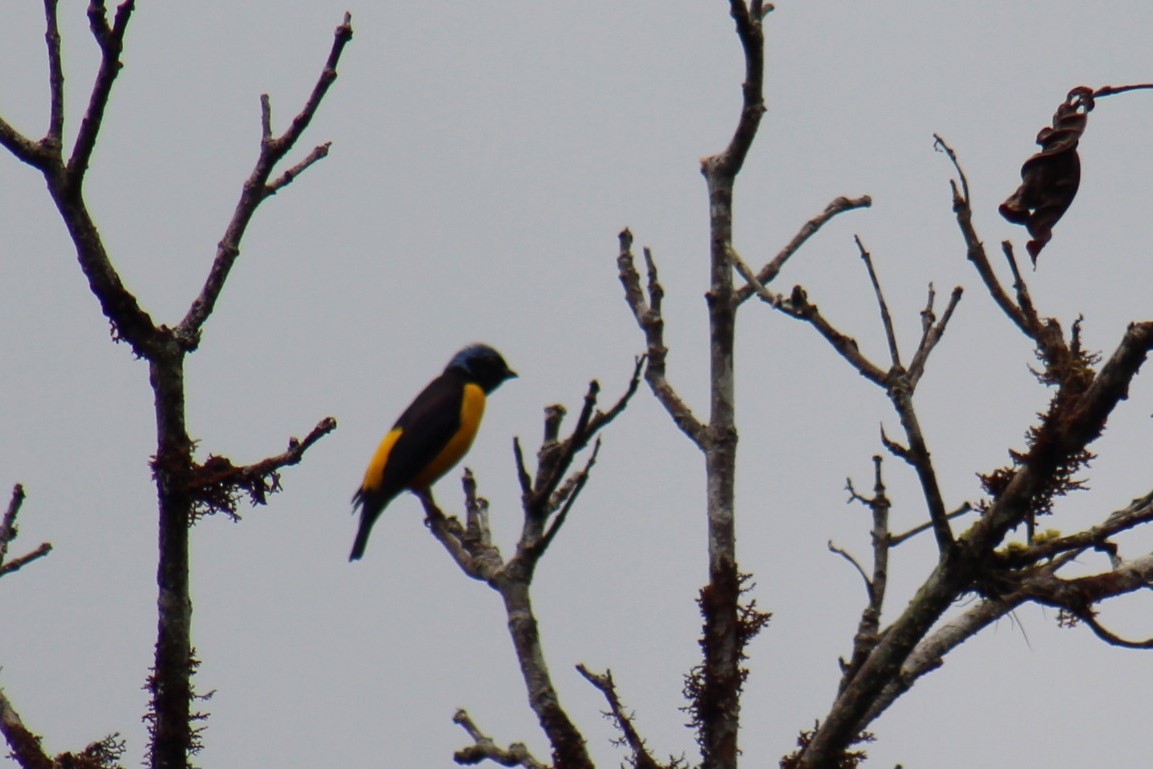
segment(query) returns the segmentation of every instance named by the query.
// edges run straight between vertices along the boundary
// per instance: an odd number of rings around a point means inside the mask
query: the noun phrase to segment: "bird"
[[[352,498],[353,512],[360,511],[359,526],[349,558],[349,562],[359,560],[364,554],[372,527],[387,505],[405,489],[426,494],[432,485],[459,462],[469,449],[477,433],[483,414],[487,397],[505,381],[518,376],[494,348],[485,344],[472,344],[457,351],[441,374],[430,382],[403,412],[380,443],[369,464],[362,484]]]

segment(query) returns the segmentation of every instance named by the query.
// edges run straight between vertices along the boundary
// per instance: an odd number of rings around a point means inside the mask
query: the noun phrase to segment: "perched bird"
[[[463,348],[450,361],[442,374],[428,384],[401,415],[381,442],[367,469],[362,486],[353,496],[354,513],[359,507],[361,518],[349,560],[358,560],[363,556],[372,526],[389,503],[404,490],[427,491],[432,484],[457,464],[471,446],[482,419],[487,396],[506,380],[518,376],[507,365],[502,356],[489,345],[475,344]]]

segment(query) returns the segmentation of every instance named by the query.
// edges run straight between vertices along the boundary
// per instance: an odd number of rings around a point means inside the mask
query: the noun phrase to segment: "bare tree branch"
[[[330,416],[321,420],[303,440],[290,437],[286,451],[249,465],[236,466],[225,456],[210,455],[203,464],[195,465],[184,480],[186,484],[184,491],[194,499],[193,521],[202,516],[220,512],[238,519],[237,506],[240,492],[246,492],[253,505],[267,504],[267,495],[280,491],[279,470],[299,463],[308,449],[320,439],[336,429],[336,420]]]
[[[11,755],[23,769],[54,769],[55,765],[51,758],[46,754],[41,745],[40,738],[28,729],[2,689],[0,687],[0,729],[11,751]]]
[[[1031,325],[1036,326],[1041,325],[1030,295],[1027,284],[1023,277],[1014,254],[1012,243],[1006,239],[1002,244],[1002,250],[1014,280],[1013,286],[1021,312]]]

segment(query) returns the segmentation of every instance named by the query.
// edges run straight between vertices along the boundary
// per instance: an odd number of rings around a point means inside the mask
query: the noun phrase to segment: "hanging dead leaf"
[[[1054,115],[1052,124],[1039,131],[1036,142],[1043,148],[1024,163],[1021,170],[1022,184],[999,208],[1000,214],[1010,222],[1025,225],[1032,239],[1026,245],[1034,266],[1040,252],[1052,237],[1052,229],[1069,208],[1078,190],[1080,178],[1080,162],[1077,152],[1077,146],[1087,124],[1087,114],[1094,108],[1094,90],[1082,85],[1071,90]]]

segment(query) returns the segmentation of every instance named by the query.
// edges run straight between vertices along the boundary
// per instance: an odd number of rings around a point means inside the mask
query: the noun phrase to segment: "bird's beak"
[[[506,377],[510,379],[519,377],[518,373],[510,369],[506,370]]]

